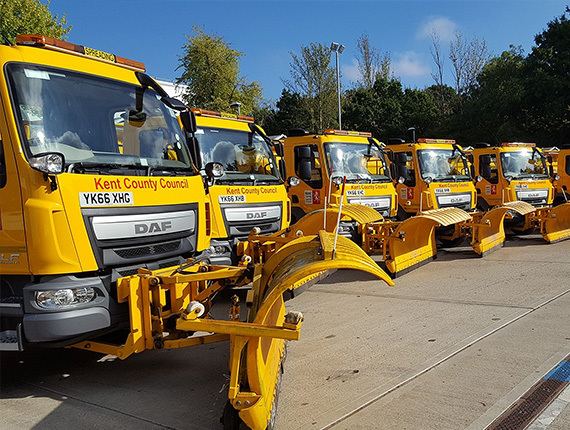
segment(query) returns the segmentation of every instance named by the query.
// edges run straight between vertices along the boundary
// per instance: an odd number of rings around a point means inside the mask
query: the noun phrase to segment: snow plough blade
[[[570,238],[570,203],[565,203],[552,208],[548,208],[547,212],[541,216],[541,221],[540,230],[543,237],[548,243],[553,243]],[[540,211],[541,209],[536,210]]]
[[[259,291],[251,305],[249,320],[253,325],[268,326],[284,326],[283,330],[295,330],[298,334],[300,322],[294,315],[285,314],[283,298],[284,292],[299,285],[299,281],[318,271],[334,269],[353,269],[362,270],[382,279],[389,285],[394,285],[391,280],[361,249],[344,237],[339,237],[332,260],[334,236],[321,230],[318,237],[302,237],[284,246],[262,266],[258,283],[254,283],[252,291]],[[240,418],[252,429],[265,429],[273,418],[273,403],[285,341],[281,338],[236,336],[232,343],[231,360],[231,376],[229,394],[230,401],[234,408],[238,410]],[[250,387],[246,391],[240,387]]]
[[[300,237],[278,248],[264,264],[244,263],[238,267],[214,266],[202,260],[190,260],[184,265],[154,271],[139,269],[139,274],[119,279],[117,285],[119,302],[128,302],[130,317],[130,334],[123,345],[92,341],[77,343],[74,347],[117,356],[122,359],[147,349],[169,349],[230,340],[230,370],[229,403],[223,418],[241,420],[251,429],[265,429],[272,424],[285,340],[299,340],[302,314],[294,312],[286,313],[283,294],[287,291],[302,286],[301,281],[323,271],[339,269],[354,269],[366,272],[383,280],[389,285],[393,285],[392,280],[356,244],[340,236],[334,248],[334,235],[321,230],[317,235]],[[252,282],[247,299],[249,307],[247,321],[241,320],[239,300],[236,295],[232,300],[229,320],[215,320],[209,316],[216,293],[228,286],[244,285]]]
[[[527,203],[518,201],[503,204],[492,209],[486,212],[481,212],[473,214],[472,248],[478,255],[483,256],[491,251],[503,246],[505,239],[504,220],[509,211],[515,212],[523,216],[533,212],[535,207]]]
[[[331,205],[326,211],[320,210],[307,214],[291,227],[280,231],[269,236],[250,235],[248,242],[241,244],[240,253],[249,255],[256,261],[261,261],[276,248],[299,236],[312,234],[325,226],[327,231],[334,233],[337,227],[338,219],[355,223],[359,235],[362,248],[367,254],[381,254],[387,271],[394,277],[409,271],[433,259],[437,252],[434,231],[435,227],[467,222],[471,220],[471,216],[463,210],[455,208],[446,208],[427,211],[403,221],[394,221],[386,220],[375,210],[366,206],[347,204],[341,208],[337,205]]]
[[[445,226],[470,220],[470,216],[462,210],[454,208],[444,208],[424,212],[398,223],[391,235],[392,239],[387,241],[386,248],[385,262],[387,269],[394,277],[411,270],[434,259],[437,253],[435,231],[436,226]]]

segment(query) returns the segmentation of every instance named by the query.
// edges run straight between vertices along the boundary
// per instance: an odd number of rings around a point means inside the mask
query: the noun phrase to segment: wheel
[[[246,429],[245,425],[239,416],[239,413],[228,400],[224,408],[222,418],[221,416],[220,420],[224,430],[239,430]]]
[[[399,221],[403,221],[411,217],[413,215],[409,213],[408,213],[400,206],[398,206],[397,217]]]
[[[484,199],[480,198],[478,198],[477,201],[477,209],[478,209],[483,212],[487,212],[490,208],[490,206]]]

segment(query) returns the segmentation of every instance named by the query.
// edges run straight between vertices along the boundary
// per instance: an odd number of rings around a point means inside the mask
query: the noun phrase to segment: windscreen
[[[256,133],[244,131],[210,127],[199,127],[196,134],[199,143],[202,161],[201,169],[211,162],[220,163],[224,169],[224,175],[216,180],[221,182],[230,181],[252,181],[257,184],[259,182],[274,182],[280,180],[273,154],[266,142]]]
[[[514,179],[545,178],[549,176],[544,158],[536,149],[524,149],[524,150],[504,152],[500,153],[501,166],[504,178],[508,176]]]
[[[70,71],[24,64],[10,64],[7,68],[13,100],[24,147],[29,156],[47,152],[58,152],[65,156],[66,165],[73,172],[73,166],[113,166],[115,174],[120,173],[121,168],[137,168],[145,170],[183,171],[187,174],[194,171],[189,154],[174,112],[160,101],[160,96],[153,90],[122,82]]]
[[[456,181],[466,181],[470,180],[469,171],[465,161],[458,150],[452,149],[428,149],[417,151],[418,157],[420,174],[422,179],[432,178],[430,179],[435,182]]]
[[[384,155],[375,145],[370,145],[362,143],[342,142],[327,142],[324,146],[328,172],[332,172],[331,177],[346,177],[349,182],[367,181],[372,182],[384,182],[390,180],[389,168]]]

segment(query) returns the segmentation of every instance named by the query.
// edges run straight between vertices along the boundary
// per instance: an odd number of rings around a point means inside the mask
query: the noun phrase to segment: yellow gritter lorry
[[[522,202],[527,204],[529,211],[523,214],[509,214],[505,221],[510,228],[516,233],[526,233],[536,229],[540,231],[546,241],[551,242],[559,241],[570,237],[570,204],[565,203],[554,208],[552,207],[555,197],[555,184],[561,184],[560,179],[556,180],[556,175],[549,167],[547,160],[542,151],[535,143],[513,142],[505,142],[500,145],[492,146],[486,143],[477,143],[472,151],[475,169],[483,179],[477,184],[477,204],[483,211],[509,202]]]
[[[446,222],[442,222],[436,233],[438,240],[445,246],[454,246],[469,238],[474,251],[481,256],[503,245],[505,238],[503,223],[504,217],[511,212],[524,214],[533,210],[529,205],[518,202],[506,203],[486,212],[476,211],[477,197],[475,185],[482,179],[475,172],[467,154],[453,139],[438,139],[422,138],[409,142],[395,138],[388,140],[388,146],[394,153],[392,162],[396,176],[404,178],[397,186],[399,201],[398,215],[400,219],[405,219],[413,215],[429,213],[434,210],[447,210]]]
[[[202,252],[209,248],[212,225],[211,214],[204,181],[192,159],[187,141],[196,131],[195,117],[183,103],[169,97],[154,80],[144,73],[145,65],[111,54],[40,35],[20,35],[15,44],[0,46],[0,350],[14,350],[43,346],[68,346],[114,355],[122,359],[147,349],[178,348],[230,339],[230,383],[223,427],[234,428],[244,422],[250,429],[272,428],[275,412],[275,404],[285,341],[299,339],[302,314],[284,311],[284,293],[301,286],[305,280],[328,269],[363,269],[393,286],[393,282],[360,248],[342,237],[337,242],[331,234],[323,231],[297,238],[280,247],[265,243],[264,264],[257,264],[245,256],[238,266],[220,266],[209,263]],[[252,284],[246,299],[249,311],[242,314],[237,296],[230,304],[229,320],[213,320],[210,312],[221,289]],[[175,112],[179,112],[186,133],[179,126]]]
[[[461,223],[462,228],[472,228],[473,248],[479,255],[487,252],[503,240],[487,219],[481,222],[473,221],[471,215],[455,207],[427,207],[422,211],[419,202],[416,216],[409,216],[401,221],[394,220],[403,201],[397,192],[407,177],[407,171],[398,170],[395,162],[392,169],[388,162],[398,156],[396,150],[379,142],[366,132],[327,129],[323,134],[312,134],[300,129],[290,131],[284,139],[284,159],[288,169],[300,178],[300,184],[289,189],[294,225],[270,236],[275,239],[282,237],[291,238],[298,234],[313,234],[321,229],[341,234],[357,243],[369,254],[381,254],[387,270],[395,277],[434,258],[437,252],[435,234],[436,227],[449,226],[454,230],[456,223]],[[469,176],[466,181],[455,185],[469,190],[469,210],[474,196],[474,187]],[[249,243],[244,243],[242,251],[256,258],[258,251],[245,249]],[[254,234],[250,238],[262,242],[266,240]]]
[[[16,46],[0,46],[2,114],[0,120],[3,153],[1,165],[5,175],[0,192],[1,302],[3,337],[15,341],[1,343],[20,349],[29,344],[61,343],[69,344],[78,339],[115,328],[125,321],[126,308],[118,305],[113,286],[120,277],[136,273],[139,268],[157,269],[178,264],[208,246],[206,227],[208,223],[202,180],[194,168],[175,115],[154,89],[148,87],[142,64],[42,36],[19,36]]]
[[[255,123],[252,117],[192,108],[196,117],[197,129],[190,145],[197,166],[209,180],[208,195],[211,203],[212,227],[211,245],[208,251],[211,261],[216,264],[237,264],[236,246],[238,241],[246,239],[253,228],[258,227],[261,234],[270,234],[289,226],[291,210],[285,182],[280,176],[279,169],[272,150],[275,145]],[[217,176],[213,177],[211,173],[214,167],[218,167]]]

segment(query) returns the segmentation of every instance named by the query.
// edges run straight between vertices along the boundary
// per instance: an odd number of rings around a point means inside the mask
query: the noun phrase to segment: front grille
[[[126,269],[122,270],[119,270],[117,271],[121,277],[125,277],[134,275],[138,273],[138,269]]]
[[[159,266],[160,269],[176,266],[177,266],[181,263],[177,260],[171,260],[169,261],[160,263]]]
[[[468,211],[471,209],[471,205],[472,199],[471,193],[452,193],[448,194],[443,194],[436,196],[437,202],[439,208],[445,208],[452,207]]]
[[[175,241],[173,242],[165,243],[161,243],[154,245],[148,245],[137,247],[118,249],[114,249],[114,252],[122,258],[126,259],[130,259],[139,258],[151,255],[159,255],[163,254],[177,250],[180,246],[180,241]]]

